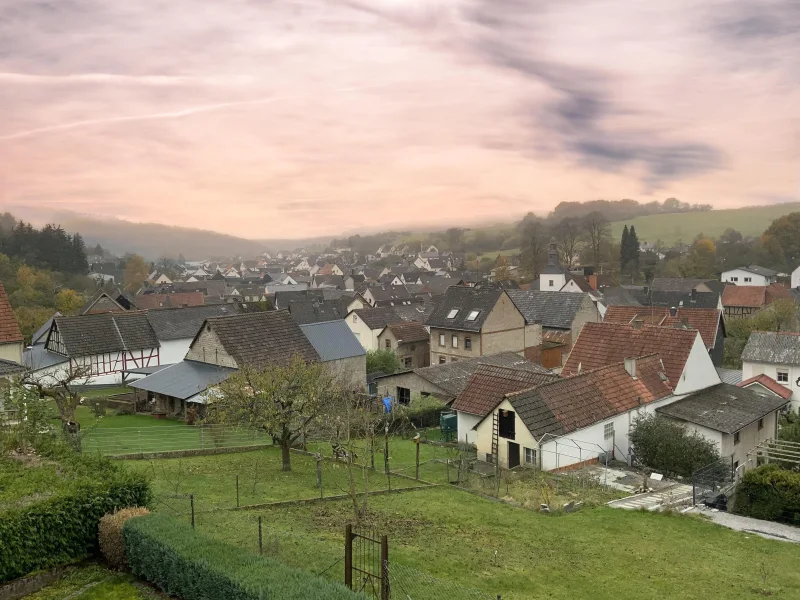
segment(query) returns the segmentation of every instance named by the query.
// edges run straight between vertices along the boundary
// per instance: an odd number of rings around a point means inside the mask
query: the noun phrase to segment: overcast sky
[[[0,0],[0,204],[6,207],[25,205],[212,229],[249,237],[297,237],[404,224],[424,225],[506,220],[529,211],[545,212],[562,200],[678,198],[725,208],[800,199],[800,2],[796,0],[627,0],[49,0]]]

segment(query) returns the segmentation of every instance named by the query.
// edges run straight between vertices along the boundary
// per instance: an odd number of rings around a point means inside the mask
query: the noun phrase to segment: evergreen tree
[[[629,269],[632,276],[636,276],[638,274],[640,266],[640,250],[638,237],[634,226],[632,225],[629,231],[629,251],[628,255]]]
[[[630,236],[629,231],[627,225],[625,225],[622,233],[620,247],[620,272],[625,273],[629,258],[629,240]]]

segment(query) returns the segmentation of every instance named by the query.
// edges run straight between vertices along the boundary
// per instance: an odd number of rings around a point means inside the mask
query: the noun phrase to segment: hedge
[[[800,473],[788,471],[775,464],[768,464],[746,472],[736,490],[734,506],[734,510],[737,514],[765,520],[782,521],[800,525]]]
[[[19,508],[13,508],[0,513],[0,582],[21,576],[36,570],[47,569],[94,555],[98,552],[98,523],[105,514],[125,507],[147,505],[151,498],[148,482],[143,475],[129,473],[118,468],[102,470],[102,478],[95,481],[82,481],[53,497]]]
[[[241,548],[216,541],[197,533],[189,526],[163,514],[157,513],[128,520],[123,529],[125,548],[130,568],[135,575],[152,583],[168,594],[178,596],[184,600],[206,600],[210,598],[224,598],[228,600],[351,600],[360,597],[342,585],[304,571],[283,565],[272,558],[251,553]]]

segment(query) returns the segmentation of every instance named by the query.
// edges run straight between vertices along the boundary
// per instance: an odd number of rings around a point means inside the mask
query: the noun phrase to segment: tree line
[[[58,225],[48,224],[40,230],[22,221],[16,221],[11,213],[5,213],[0,219],[0,252],[13,259],[19,260],[32,267],[72,274],[84,274],[88,272],[86,249],[82,236],[78,233],[70,234]]]

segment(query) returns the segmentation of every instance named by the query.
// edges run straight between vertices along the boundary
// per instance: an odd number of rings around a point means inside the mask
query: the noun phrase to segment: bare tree
[[[339,381],[334,377],[326,366],[320,363],[307,363],[297,355],[285,365],[268,365],[259,369],[246,366],[220,385],[218,395],[209,407],[206,421],[213,423],[246,425],[266,430],[282,449],[282,471],[291,471],[290,449],[311,427],[325,411],[326,406],[341,395]]]
[[[584,236],[584,232],[579,219],[567,217],[563,219],[553,228],[553,234],[556,240],[557,247],[564,265],[569,269],[573,266],[575,257],[579,250],[583,242]]]
[[[68,366],[52,372],[40,373],[33,369],[28,370],[19,378],[19,384],[36,391],[40,398],[49,398],[54,401],[58,409],[63,431],[73,434],[78,433],[78,425],[75,418],[75,411],[81,401],[81,392],[76,388],[87,385],[92,376],[92,363],[78,363],[69,360]]]
[[[530,213],[523,219],[522,234],[522,266],[528,272],[530,276],[534,278],[538,277],[547,260],[547,252],[549,241],[547,228],[543,222]]]
[[[583,221],[583,226],[587,236],[593,259],[596,267],[600,265],[603,245],[610,239],[610,223],[603,214],[598,211],[594,211],[586,216]]]

